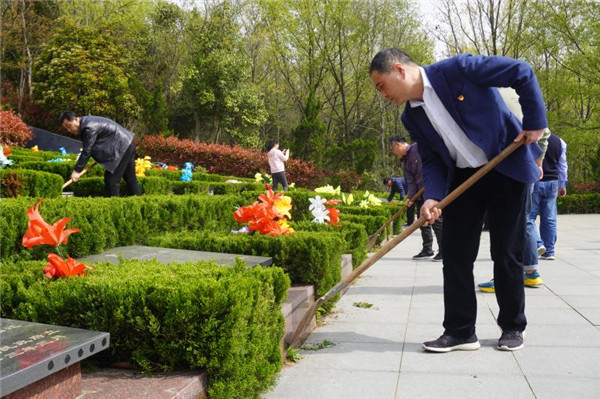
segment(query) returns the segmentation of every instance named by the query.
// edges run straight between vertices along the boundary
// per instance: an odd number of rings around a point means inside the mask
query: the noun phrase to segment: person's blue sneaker
[[[494,281],[492,278],[490,281],[483,283],[478,284],[479,289],[484,292],[491,293],[495,293],[495,288]]]
[[[530,273],[525,272],[524,275],[524,285],[530,287],[537,287],[543,284],[543,280],[542,280],[538,271],[536,270],[535,270]]]

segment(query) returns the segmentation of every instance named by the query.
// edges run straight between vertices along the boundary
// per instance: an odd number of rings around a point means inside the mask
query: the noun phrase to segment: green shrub
[[[0,177],[2,181],[2,197],[28,196],[35,197],[58,197],[62,196],[62,191],[63,179],[58,175],[41,171],[21,169],[8,169],[0,171]],[[14,186],[19,186],[18,190]]]
[[[280,268],[247,268],[241,260],[233,267],[219,266],[212,262],[185,263],[164,265],[154,261],[130,261],[119,264],[97,263],[87,277],[75,277],[51,281],[42,276],[43,262],[24,262],[16,264],[3,264],[3,275],[0,284],[2,317],[109,332],[111,336],[111,345],[106,351],[110,362],[130,361],[144,370],[183,370],[205,368],[208,375],[208,393],[211,398],[256,398],[272,384],[281,364],[280,342],[284,332],[284,322],[280,307],[286,298],[289,280]]]
[[[235,180],[244,182],[249,183],[253,183],[254,179],[231,176],[226,176],[215,174],[206,173],[198,172],[194,171],[192,175],[192,181],[202,181],[207,182],[211,181],[220,182],[224,182],[228,180]],[[176,181],[180,181],[181,171],[158,170],[152,169],[145,172],[147,176],[154,176],[167,178],[167,179]]]
[[[25,169],[29,169],[43,171],[57,174],[61,176],[65,181],[70,179],[71,175],[76,163],[75,161],[61,162],[55,162],[40,161],[36,162],[24,162],[19,165],[20,168]],[[104,176],[104,169],[100,165],[96,165],[83,176],[91,177],[90,176]],[[87,164],[91,166],[91,163]]]
[[[18,155],[12,154],[14,155],[10,155],[9,159],[10,159],[18,166],[24,162],[38,162],[43,160],[42,158],[33,156],[31,155]]]
[[[186,182],[171,180],[153,175],[153,176],[138,177],[138,181],[143,195],[189,194],[208,193],[211,189],[213,194],[222,195],[239,193],[248,190],[257,190],[257,184],[253,183],[241,183],[237,184],[233,183],[194,181]],[[104,195],[104,178],[96,177],[84,178],[69,187],[77,197],[99,197]],[[126,194],[127,192],[125,181],[121,180],[121,193]]]
[[[561,214],[585,214],[600,213],[600,194],[569,194],[569,195],[558,197],[557,201],[558,213]]]
[[[66,245],[69,254],[74,257],[85,256],[118,246],[146,243],[148,236],[171,231],[204,229],[212,231],[227,231],[238,226],[232,215],[236,208],[241,204],[239,198],[234,196],[211,196],[184,195],[180,196],[154,196],[99,198],[55,198],[45,200],[40,208],[40,213],[49,224],[66,216],[73,219],[67,226],[81,228],[81,232],[71,235]],[[0,217],[2,258],[4,260],[14,257],[40,259],[46,258],[46,251],[26,250],[22,247],[21,238],[26,229],[27,223],[26,209],[38,200],[30,197],[2,200],[2,217]]]
[[[320,297],[341,280],[341,255],[345,246],[340,236],[336,233],[314,232],[299,231],[291,236],[279,236],[273,237],[257,234],[222,234],[205,231],[187,231],[178,233],[162,234],[150,238],[148,244],[153,246],[205,251],[273,257],[274,264],[283,268],[288,274],[293,283],[315,284],[315,293]]]
[[[353,223],[362,224],[365,228],[368,236],[372,235],[389,219],[384,216],[358,215],[351,214],[342,214],[342,220]],[[382,238],[384,234],[382,233],[378,241],[379,243]]]
[[[339,227],[305,221],[291,223],[291,225],[294,229],[304,231],[327,232],[339,234],[342,238],[345,244],[343,252],[352,254],[353,267],[355,268],[361,264],[366,259],[366,246],[368,241],[368,237],[364,225],[342,221]]]

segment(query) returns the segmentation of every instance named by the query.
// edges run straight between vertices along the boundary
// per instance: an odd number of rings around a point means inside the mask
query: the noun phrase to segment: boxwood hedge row
[[[337,233],[297,231],[293,236],[279,236],[273,237],[255,234],[222,234],[205,231],[186,231],[156,235],[148,240],[148,244],[152,246],[176,248],[214,252],[231,253],[272,257],[275,265],[283,268],[288,273],[293,283],[315,284],[315,291],[318,296],[323,295],[341,279],[341,256],[345,246],[342,236]]]
[[[50,197],[60,197],[62,194],[62,186],[64,182],[60,176],[55,174],[41,171],[24,169],[6,169],[0,171],[0,180],[2,181],[1,194],[2,198],[20,196],[26,196],[37,197],[41,196]]]
[[[98,263],[88,275],[52,281],[42,277],[43,262],[3,263],[2,278],[0,282],[1,312],[3,317],[110,332],[112,345],[105,352],[108,362],[130,361],[145,370],[165,370],[206,369],[208,376],[208,394],[212,399],[256,398],[272,384],[281,364],[280,342],[284,332],[284,321],[280,308],[287,295],[290,280],[279,267],[247,269],[241,260],[232,268],[219,266],[212,262],[185,263],[164,265],[154,261],[123,260],[120,264]]]

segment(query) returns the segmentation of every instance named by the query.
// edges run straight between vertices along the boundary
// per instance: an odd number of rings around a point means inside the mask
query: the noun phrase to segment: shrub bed
[[[59,162],[36,161],[38,162],[24,162],[19,165],[21,169],[27,169],[43,171],[60,175],[65,181],[69,179],[77,161]],[[104,176],[104,169],[100,165],[96,165],[84,175],[88,177],[93,176]],[[87,164],[91,166],[91,163]]]
[[[154,176],[137,177],[140,186],[142,194],[148,195],[187,194],[208,194],[210,190],[216,195],[234,194],[242,192],[246,190],[256,190],[263,186],[256,183],[226,183],[215,181],[208,182],[200,181],[194,181],[186,182],[171,180],[162,177]],[[104,195],[104,180],[100,177],[93,177],[89,178],[84,178],[68,187],[78,197],[99,197]],[[121,187],[120,192],[125,195],[127,192],[125,181],[121,180]]]
[[[198,172],[194,171],[192,177],[192,181],[199,180],[197,181],[212,182],[210,181],[219,182],[224,182],[228,180],[235,180],[242,181],[248,183],[254,183],[254,179],[248,178],[244,178],[232,176],[226,176],[215,174]],[[166,178],[170,180],[180,181],[181,171],[158,170],[152,169],[145,172],[146,176],[155,176],[162,177]]]
[[[1,194],[3,198],[23,196],[38,197],[42,196],[49,197],[60,197],[62,194],[63,179],[58,175],[41,171],[22,169],[8,169],[0,171],[1,187]]]
[[[569,195],[558,197],[557,201],[558,213],[561,214],[585,214],[600,213],[600,194],[569,194]]]
[[[350,222],[343,222],[339,227],[305,221],[291,223],[291,226],[297,230],[334,233],[341,235],[345,245],[343,252],[352,254],[353,267],[355,268],[361,264],[366,258],[366,247],[368,240],[366,230],[364,225]]]
[[[341,257],[345,244],[337,233],[311,232],[300,231],[292,236],[281,236],[271,237],[266,235],[252,234],[221,234],[208,231],[185,231],[177,233],[160,234],[150,238],[147,243],[152,246],[227,253],[272,257],[275,265],[283,268],[288,274],[293,283],[314,284],[316,295],[323,295],[341,279]]]
[[[232,268],[219,266],[212,262],[185,263],[164,265],[154,261],[123,260],[119,265],[97,263],[87,277],[76,277],[51,281],[42,276],[43,262],[4,263],[0,292],[2,297],[1,310],[3,317],[110,332],[111,344],[107,351],[110,362],[129,361],[145,370],[180,370],[205,368],[208,375],[208,393],[211,398],[256,398],[272,384],[281,364],[280,341],[284,333],[284,321],[280,308],[287,295],[289,280],[280,268],[247,268],[241,260]]]
[[[40,208],[41,215],[49,223],[65,217],[73,218],[68,227],[81,228],[81,232],[70,236],[66,245],[67,251],[72,257],[81,257],[118,246],[146,243],[149,236],[172,231],[205,229],[211,231],[226,231],[239,226],[231,215],[238,205],[244,205],[237,196],[205,196],[183,195],[181,196],[153,196],[110,198],[54,198],[45,200]],[[0,217],[2,260],[16,257],[22,258],[45,259],[48,249],[42,246],[27,250],[21,245],[21,238],[27,227],[26,211],[37,199],[22,197],[2,200],[2,219]]]

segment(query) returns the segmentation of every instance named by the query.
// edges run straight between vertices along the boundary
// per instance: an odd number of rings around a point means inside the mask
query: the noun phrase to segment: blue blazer
[[[472,142],[481,148],[490,160],[511,143],[522,130],[535,130],[547,127],[546,113],[542,95],[534,72],[528,64],[519,60],[498,56],[474,56],[470,54],[461,54],[437,63],[423,67],[436,93],[450,114]],[[418,149],[422,159],[425,193],[425,199],[441,200],[447,193],[454,174],[455,165],[443,141],[431,124],[422,107],[412,108],[408,102],[402,115],[402,121],[412,139],[418,143]],[[515,180],[527,183],[533,183],[539,179],[539,170],[534,161],[543,153],[537,142],[521,147],[497,166],[497,171]],[[522,124],[510,111],[501,97],[496,87],[513,87],[517,92],[524,116]]]

